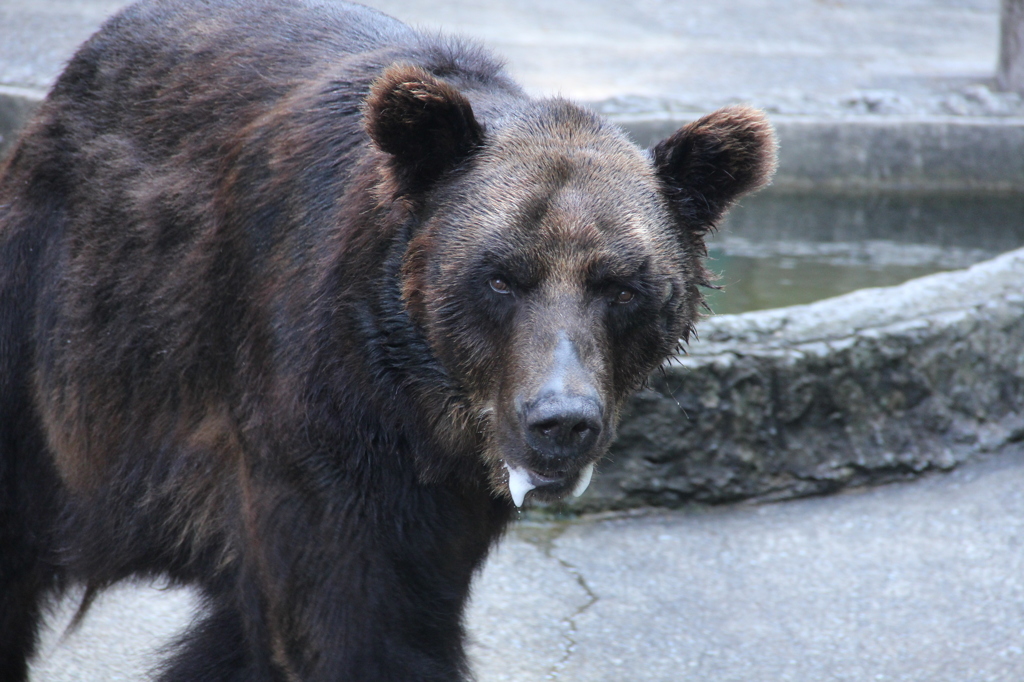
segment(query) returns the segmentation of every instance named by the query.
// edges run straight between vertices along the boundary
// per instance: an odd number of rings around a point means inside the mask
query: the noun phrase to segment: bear
[[[529,98],[487,51],[469,41],[418,32],[375,10],[334,0],[144,0],[113,17],[75,53],[0,171],[0,680],[24,681],[47,603],[73,585],[86,587],[79,616],[98,592],[124,579],[158,577],[200,590],[205,608],[156,671],[162,680],[253,680],[448,681],[469,679],[462,617],[472,577],[525,500],[555,501],[582,492],[613,438],[624,401],[694,332],[708,284],[704,238],[738,198],[767,184],[775,168],[775,138],[765,115],[744,105],[724,108],[688,124],[648,150],[639,148],[609,121],[563,98]]]

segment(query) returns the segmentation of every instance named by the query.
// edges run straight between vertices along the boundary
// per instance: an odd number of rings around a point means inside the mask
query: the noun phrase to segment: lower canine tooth
[[[585,492],[589,485],[594,471],[595,463],[590,463],[582,470],[578,481],[572,492],[574,497],[579,497]]]
[[[529,474],[526,470],[513,467],[506,463],[504,465],[509,473],[509,479],[508,484],[510,494],[516,506],[521,507],[528,492],[536,487],[530,480]]]

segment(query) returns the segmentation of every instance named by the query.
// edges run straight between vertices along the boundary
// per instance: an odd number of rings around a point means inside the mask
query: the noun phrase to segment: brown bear
[[[525,497],[552,500],[583,489],[614,434],[622,402],[690,335],[702,304],[704,237],[738,196],[766,184],[775,166],[773,133],[761,113],[742,107],[724,109],[689,124],[649,151],[638,149],[618,128],[565,99],[529,99],[488,54],[470,43],[419,33],[369,8],[329,0],[148,0],[114,17],[76,53],[5,164],[0,181],[0,680],[24,680],[45,601],[75,583],[87,586],[84,609],[95,592],[131,576],[160,576],[201,589],[206,610],[161,668],[164,680],[285,680],[414,681],[467,679],[462,614],[472,576]]]

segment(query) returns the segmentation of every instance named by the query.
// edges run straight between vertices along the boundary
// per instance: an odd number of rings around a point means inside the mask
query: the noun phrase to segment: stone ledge
[[[1024,189],[1024,117],[918,117],[861,115],[840,117],[770,116],[780,140],[779,167],[773,186],[785,190],[949,191],[954,190],[1016,192]],[[681,119],[615,117],[616,121],[642,146],[649,146],[669,135],[687,120]]]
[[[610,458],[600,465],[590,491],[569,507],[573,511],[680,505],[689,501],[722,502],[747,498],[774,499],[832,492],[842,487],[895,480],[935,469],[948,469],[980,453],[993,451],[1024,437],[1024,252],[1022,248],[965,270],[934,275],[889,288],[867,289],[808,305],[706,319],[699,327],[703,340],[691,344],[689,354],[669,363],[633,401]]]

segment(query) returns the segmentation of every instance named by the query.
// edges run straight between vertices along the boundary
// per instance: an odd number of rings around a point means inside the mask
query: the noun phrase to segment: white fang
[[[582,471],[579,479],[571,494],[575,497],[580,497],[587,489],[591,481],[595,466],[594,463],[589,463]]]

